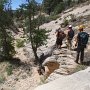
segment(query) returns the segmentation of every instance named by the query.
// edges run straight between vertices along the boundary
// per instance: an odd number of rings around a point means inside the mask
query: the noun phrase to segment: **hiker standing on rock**
[[[66,36],[64,32],[59,28],[56,32],[56,38],[57,36],[56,42],[56,46],[57,48],[61,49],[62,42],[65,37]]]
[[[76,61],[74,62],[78,63],[79,59],[79,55],[80,57],[80,63],[83,64],[84,54],[84,49],[85,49],[88,42],[89,34],[87,34],[87,33],[83,31],[84,26],[82,25],[80,25],[79,28],[79,32],[76,39],[77,52]]]
[[[74,32],[72,28],[72,25],[69,25],[66,37],[67,37],[67,45],[68,49],[71,49],[72,45],[72,40],[74,36]]]

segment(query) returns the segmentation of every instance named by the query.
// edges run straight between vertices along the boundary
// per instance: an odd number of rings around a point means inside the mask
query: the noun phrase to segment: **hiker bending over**
[[[74,36],[74,32],[72,28],[72,25],[69,25],[67,35],[67,45],[68,49],[71,49],[72,45],[72,40]]]
[[[62,42],[65,37],[66,36],[64,32],[59,28],[56,32],[56,38],[57,36],[56,42],[56,46],[57,48],[61,49]]]
[[[79,59],[79,55],[80,57],[80,63],[83,64],[84,54],[84,49],[85,49],[88,42],[89,34],[87,34],[87,33],[83,31],[83,25],[80,25],[79,28],[79,32],[76,39],[77,39],[76,44],[77,48],[77,52],[76,61],[74,62],[78,63]]]

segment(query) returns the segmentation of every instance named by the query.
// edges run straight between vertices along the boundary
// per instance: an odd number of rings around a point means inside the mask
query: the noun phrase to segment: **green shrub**
[[[39,17],[40,19],[39,24],[41,25],[45,23],[49,23],[51,21],[55,20],[61,16],[55,15],[51,15],[47,17],[44,16],[46,15],[42,15],[37,18],[37,21]]]
[[[66,19],[64,19],[62,25],[61,23],[61,27],[66,27],[69,23],[70,22]]]
[[[45,19],[46,19],[45,15],[40,15],[37,19],[41,18],[39,19],[41,19],[39,22],[40,25],[44,24],[45,21],[46,23]]]
[[[64,4],[65,5],[62,1],[61,3],[56,6],[54,10],[54,13],[57,14],[61,13],[65,8]]]
[[[9,65],[6,69],[7,75],[11,76],[9,75],[13,74],[12,70],[13,72],[13,68],[12,65]]]
[[[25,40],[17,39],[16,41],[16,45],[18,48],[23,47],[24,47],[24,44]]]
[[[9,58],[15,55],[16,51],[15,53],[14,44],[14,39],[11,33],[11,32],[8,31],[8,34],[5,36],[7,36],[5,40],[3,36],[2,38],[2,33],[0,31],[0,55],[4,57]]]
[[[5,79],[3,76],[0,76],[0,84],[3,83],[4,83]]]
[[[64,21],[64,25],[67,26],[69,24],[68,20],[65,19]]]
[[[70,15],[71,19],[70,21],[72,22],[76,21],[76,16],[73,14]]]
[[[61,16],[55,15],[51,15],[53,16],[48,17],[52,20],[50,21],[55,20]]]

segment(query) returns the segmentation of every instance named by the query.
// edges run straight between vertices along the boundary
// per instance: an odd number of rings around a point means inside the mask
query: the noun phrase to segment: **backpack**
[[[73,30],[69,30],[68,33],[68,38],[71,39],[74,37],[74,31]]]
[[[88,42],[89,36],[86,32],[82,32],[80,33],[79,34],[79,38],[81,46],[82,45],[86,45]]]
[[[63,39],[64,39],[66,35],[65,34],[63,31],[61,31],[57,33],[57,37]]]
[[[62,39],[63,39],[67,36],[66,35],[63,31],[62,35]]]

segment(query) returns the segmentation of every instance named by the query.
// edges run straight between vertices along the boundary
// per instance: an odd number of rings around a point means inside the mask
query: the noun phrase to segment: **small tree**
[[[0,55],[2,55],[7,58],[12,57],[10,56],[14,55],[15,51],[14,50],[13,44],[13,40],[12,36],[10,32],[10,25],[13,23],[12,18],[10,14],[11,6],[10,8],[11,1],[4,0],[0,0]]]
[[[37,54],[37,48],[45,44],[46,42],[46,40],[48,36],[46,33],[48,32],[44,29],[40,29],[39,27],[40,23],[40,18],[38,18],[38,20],[34,18],[35,15],[37,11],[36,12],[37,7],[37,3],[33,0],[30,1],[28,0],[27,8],[24,10],[27,10],[27,13],[26,24],[25,24],[28,37],[29,41],[30,40],[32,48],[35,58],[35,62],[36,64],[39,63],[39,58]],[[41,15],[41,11],[39,14]]]
[[[55,7],[54,12],[56,14],[61,13],[64,9],[65,11],[65,6],[64,2],[61,2]]]

